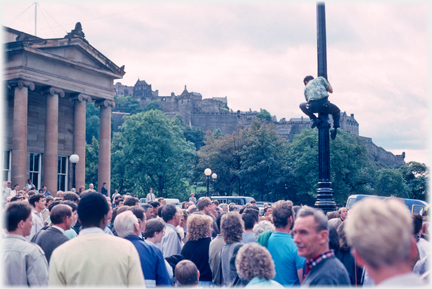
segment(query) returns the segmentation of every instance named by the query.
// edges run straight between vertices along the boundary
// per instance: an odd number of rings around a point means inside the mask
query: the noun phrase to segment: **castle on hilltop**
[[[219,129],[225,134],[233,133],[241,125],[248,127],[260,112],[257,111],[239,111],[241,110],[234,111],[228,107],[228,100],[226,96],[224,97],[203,98],[201,94],[196,92],[189,92],[186,86],[181,94],[177,95],[173,92],[168,96],[159,96],[159,90],[152,91],[152,86],[145,81],[138,79],[134,86],[129,86],[123,85],[118,81],[114,86],[116,95],[132,96],[139,101],[141,107],[147,106],[149,102],[157,100],[162,109],[164,114],[172,119],[177,113],[181,115],[185,123],[192,127],[200,127],[203,131]],[[272,116],[272,121],[278,133],[284,138],[291,142],[296,134],[300,134],[303,129],[310,129],[311,124],[309,118],[305,117],[277,120],[276,116]],[[362,137],[369,150],[371,158],[388,166],[393,167],[401,167],[404,163],[404,154],[396,156],[375,145],[370,138]],[[359,124],[355,119],[353,114],[349,115],[345,112],[341,112],[340,129],[344,130],[359,137]],[[114,132],[123,122],[123,117],[126,113],[116,112],[114,109],[112,116],[114,123]],[[330,114],[330,120],[332,123],[332,118]]]

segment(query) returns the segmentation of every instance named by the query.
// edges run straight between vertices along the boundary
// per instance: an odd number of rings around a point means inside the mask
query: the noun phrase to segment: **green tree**
[[[153,100],[148,103],[146,107],[141,110],[142,112],[146,112],[150,110],[156,110],[163,111],[162,108],[157,100]]]
[[[256,117],[259,119],[264,120],[271,122],[272,121],[272,117],[270,113],[267,110],[263,109],[259,112],[261,113],[258,113]]]
[[[367,154],[367,150],[361,139],[346,132],[340,130],[336,139],[330,141],[330,157],[331,177],[332,187],[336,204],[344,204],[350,194],[373,194],[372,186],[375,170]],[[303,204],[314,205],[317,196],[318,182],[318,132],[315,130],[303,130],[301,134],[297,135],[289,146],[289,166],[293,169],[295,176],[291,189],[296,191],[297,197],[297,201]]]
[[[385,196],[394,196],[402,198],[409,198],[410,196],[409,192],[404,179],[401,172],[397,169],[382,169],[377,171],[374,189],[376,195]]]
[[[136,113],[138,108],[140,107],[140,101],[135,98],[132,96],[117,95],[115,96],[114,97],[114,101],[116,105],[115,110],[114,108],[115,111],[124,112],[132,114]]]
[[[204,147],[204,133],[200,127],[192,127],[185,123],[181,115],[177,114],[172,120],[173,124],[177,125],[183,130],[183,134],[186,140],[193,143],[197,152],[203,145]]]
[[[399,168],[405,181],[409,191],[411,195],[410,198],[418,199],[423,200],[428,200],[428,187],[429,171],[427,167],[424,163],[420,163],[413,161],[411,161]]]
[[[131,191],[140,195],[147,191],[150,186],[156,189],[159,196],[170,196],[186,190],[187,183],[186,181],[190,174],[192,169],[192,162],[195,155],[193,144],[185,140],[182,129],[178,125],[174,124],[159,110],[151,110],[147,112],[142,112],[123,118],[126,120],[120,128],[120,132],[116,133],[113,142],[112,151],[115,151],[113,155],[113,161],[115,163],[113,175],[114,183],[127,188]]]
[[[98,186],[98,167],[99,145],[98,140],[93,136],[91,144],[92,145],[86,144],[86,149],[85,170],[85,182],[87,188],[91,182],[92,183],[93,183],[95,188],[99,187]]]
[[[86,105],[86,143],[90,145],[95,137],[98,142],[99,138],[99,128],[100,122],[99,113],[99,109],[95,107],[93,103]]]

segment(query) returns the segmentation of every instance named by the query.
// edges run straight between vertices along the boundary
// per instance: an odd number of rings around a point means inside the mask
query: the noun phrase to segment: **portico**
[[[100,106],[100,140],[98,182],[98,192],[105,181],[110,193],[110,154],[111,132],[111,109],[114,105],[114,79],[121,79],[125,73],[124,66],[120,68],[89,44],[78,22],[76,27],[63,38],[51,39],[43,39],[9,28],[5,28],[7,37],[4,76],[6,89],[5,118],[6,123],[4,148],[6,157],[10,153],[10,176],[12,183],[24,186],[30,177],[38,188],[47,185],[49,191],[54,194],[58,189],[71,190],[72,170],[67,158],[75,152],[79,157],[76,172],[76,187],[85,186],[85,146],[86,124],[86,104]]]

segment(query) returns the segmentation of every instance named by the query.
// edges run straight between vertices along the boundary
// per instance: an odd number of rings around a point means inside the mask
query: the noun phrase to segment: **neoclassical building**
[[[3,96],[3,112],[4,118],[2,163],[3,167],[2,180],[9,180],[23,188],[29,177],[39,189],[45,184],[51,193],[70,190],[72,186],[72,166],[69,161],[69,156],[75,152],[80,157],[76,169],[76,187],[85,186],[85,145],[86,123],[86,104],[94,105],[100,109],[100,126],[98,180],[98,192],[105,181],[110,191],[110,174],[111,110],[114,106],[114,80],[122,78],[125,73],[124,66],[119,67],[86,41],[80,22],[75,28],[63,38],[43,39],[4,26],[5,58],[3,76],[4,83]]]

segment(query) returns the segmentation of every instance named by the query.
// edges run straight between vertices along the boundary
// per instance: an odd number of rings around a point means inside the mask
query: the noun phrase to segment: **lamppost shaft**
[[[73,176],[72,187],[76,189],[76,163],[74,163],[72,164],[73,172]]]
[[[209,182],[210,176],[206,176],[207,180],[207,195],[205,196],[209,197]]]
[[[331,187],[330,174],[330,155],[329,132],[330,126],[328,113],[319,113],[319,118],[323,121],[317,125],[319,137],[318,142],[319,176],[316,205],[314,206],[321,209],[325,212],[323,213],[336,210],[336,205],[333,199],[333,191]],[[328,80],[327,73],[326,41],[325,3],[317,3],[317,46],[318,68],[318,77],[321,76]]]

